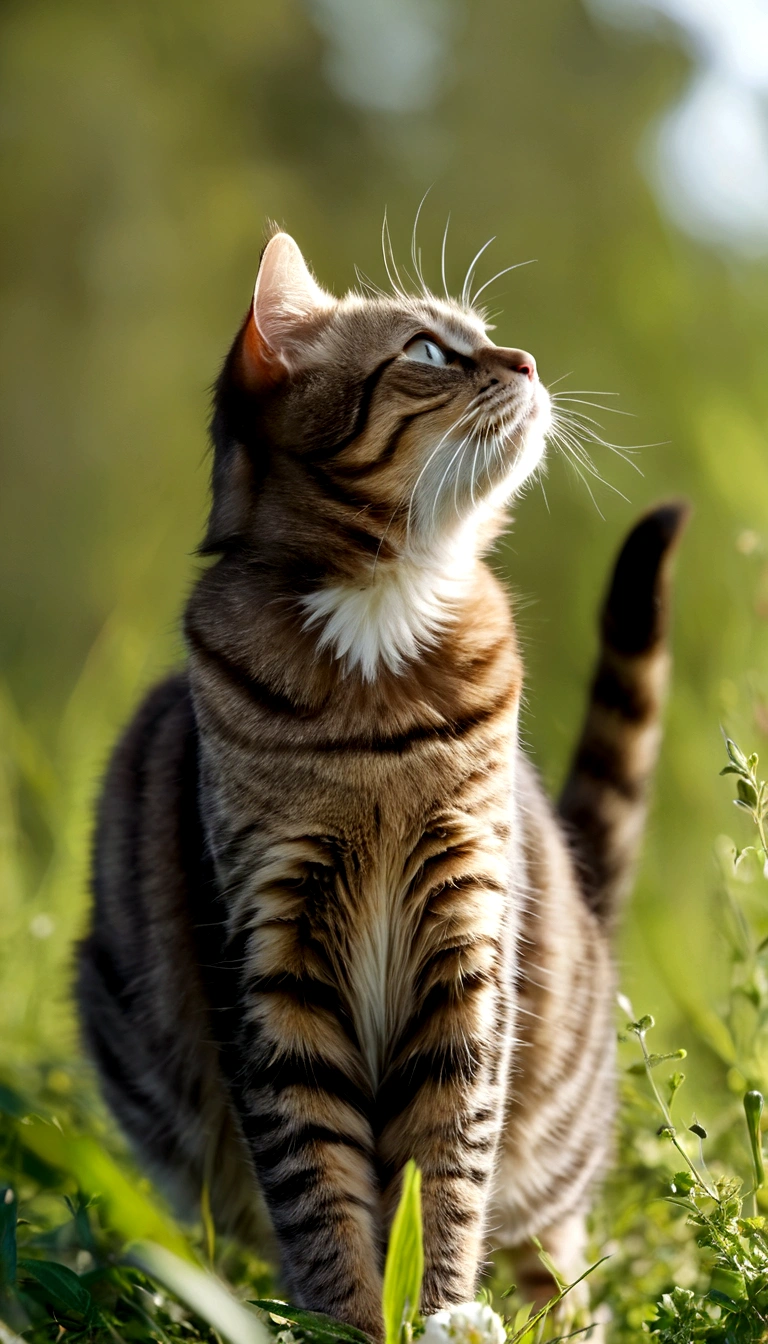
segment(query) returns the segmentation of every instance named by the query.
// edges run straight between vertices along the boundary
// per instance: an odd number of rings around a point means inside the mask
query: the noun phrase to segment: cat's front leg
[[[380,1204],[370,1119],[371,1093],[351,1026],[308,912],[319,895],[295,868],[288,870],[284,887],[273,881],[270,890],[262,891],[248,928],[231,942],[233,977],[240,985],[238,1009],[223,1013],[233,1028],[221,1057],[241,1126],[267,1204],[280,1249],[286,1285],[297,1303],[356,1326],[376,1341],[382,1337]]]
[[[276,1231],[287,1284],[299,1304],[357,1326],[377,1341],[382,1333],[378,1195],[375,1188],[370,1125],[363,1111],[368,1099],[358,1091],[353,1072],[346,1067],[342,1052],[333,1049],[333,1029],[323,1028],[324,1042],[320,1046],[297,1019],[293,1044],[279,1045],[275,1040],[255,1039],[249,1082],[241,1091],[240,1119]]]
[[[427,1314],[473,1298],[483,1252],[486,1214],[503,1119],[511,1033],[510,942],[505,913],[506,891],[465,883],[447,885],[431,904],[432,912],[439,903],[441,936],[432,939],[418,974],[419,991],[416,1008],[399,1041],[377,1099],[376,1115],[386,1214],[391,1217],[396,1203],[403,1164],[412,1157],[421,1169],[425,1259],[421,1309]],[[473,908],[484,908],[474,929],[466,911]]]

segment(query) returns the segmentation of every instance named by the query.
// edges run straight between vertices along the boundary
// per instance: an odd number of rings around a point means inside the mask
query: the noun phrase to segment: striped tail
[[[666,636],[669,623],[669,562],[689,516],[688,504],[669,501],[644,515],[629,534],[619,555],[601,617],[601,650],[581,738],[558,806],[574,852],[588,903],[602,921],[611,923],[633,876],[645,819],[649,783],[657,758],[661,733],[661,719],[670,662]]]

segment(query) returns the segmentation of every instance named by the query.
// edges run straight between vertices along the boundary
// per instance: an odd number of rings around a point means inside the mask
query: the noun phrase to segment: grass
[[[133,1163],[95,1095],[92,1079],[78,1059],[71,1010],[63,986],[61,950],[78,933],[81,916],[71,892],[84,889],[92,785],[112,734],[114,711],[148,672],[129,627],[113,619],[99,637],[63,716],[57,754],[48,760],[7,699],[0,697],[2,732],[12,749],[0,766],[0,875],[4,903],[0,1014],[7,1029],[0,1092],[0,1344],[58,1344],[65,1338],[90,1344],[262,1343],[266,1341],[361,1344],[358,1333],[286,1304],[273,1266],[232,1244],[217,1242],[203,1195],[198,1227],[181,1226]],[[719,1014],[691,1024],[700,1033],[714,1080],[705,1117],[687,1114],[681,1051],[654,1051],[652,1018],[621,1009],[621,1113],[616,1163],[595,1210],[593,1236],[597,1266],[591,1272],[593,1314],[568,1313],[568,1285],[563,1283],[553,1303],[537,1316],[516,1294],[501,1254],[487,1277],[483,1295],[504,1317],[508,1344],[535,1344],[585,1332],[592,1320],[607,1319],[611,1344],[687,1344],[691,1341],[768,1341],[768,1197],[764,1183],[761,1136],[762,1096],[768,1084],[768,787],[759,777],[759,762],[727,739],[725,773],[754,841],[740,849],[726,836],[716,841],[718,932],[729,985]],[[388,1344],[403,1344],[423,1329],[416,1310],[421,1267],[418,1172],[411,1170],[391,1237],[384,1302]]]

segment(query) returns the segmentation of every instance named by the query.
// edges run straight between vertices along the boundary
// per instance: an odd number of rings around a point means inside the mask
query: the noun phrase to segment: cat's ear
[[[333,298],[318,285],[306,264],[298,246],[289,235],[281,232],[274,235],[263,251],[255,288],[251,312],[245,328],[241,354],[241,369],[246,384],[254,390],[279,382],[290,371],[308,321],[334,304]]]

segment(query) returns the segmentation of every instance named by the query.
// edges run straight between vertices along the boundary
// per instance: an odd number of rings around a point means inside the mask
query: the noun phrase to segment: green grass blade
[[[383,1308],[386,1344],[400,1344],[404,1323],[412,1324],[419,1308],[424,1262],[421,1205],[421,1173],[413,1161],[409,1161],[404,1171],[401,1198],[393,1221],[386,1260],[383,1289]]]
[[[297,1326],[304,1341],[313,1341],[317,1344],[369,1344],[368,1336],[356,1328],[347,1324],[338,1322],[322,1313],[296,1308],[283,1302],[272,1299],[249,1299],[251,1303],[281,1321],[286,1321]]]
[[[219,1279],[210,1273],[195,1267],[161,1246],[143,1242],[131,1248],[127,1259],[167,1288],[232,1344],[272,1344],[272,1337],[257,1317],[238,1301]]]

